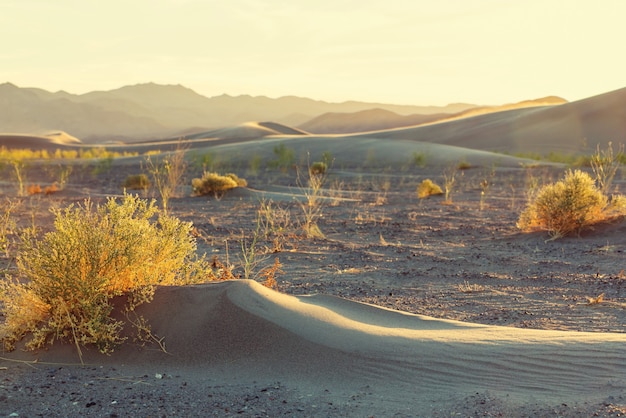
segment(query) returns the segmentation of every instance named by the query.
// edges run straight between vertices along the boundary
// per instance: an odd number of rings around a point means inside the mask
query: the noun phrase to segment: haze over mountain
[[[341,103],[331,103],[304,98],[288,96],[275,99],[262,96],[232,96],[224,95],[208,98],[180,85],[161,85],[150,83],[124,87],[109,91],[96,91],[80,95],[76,95],[61,91],[53,93],[39,88],[21,88],[9,83],[0,84],[0,132],[13,133],[37,133],[53,130],[65,131],[85,142],[108,141],[130,141],[170,136],[185,133],[227,127],[251,121],[267,120],[283,124],[296,126],[323,113],[334,112],[356,112],[374,108],[379,108],[399,114],[422,114],[445,113],[451,114],[476,107],[470,104],[452,104],[444,107],[430,106],[411,106],[349,101]]]

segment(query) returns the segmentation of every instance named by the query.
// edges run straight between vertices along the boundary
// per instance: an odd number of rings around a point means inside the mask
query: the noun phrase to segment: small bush
[[[473,167],[470,163],[464,160],[463,160],[458,163],[457,168],[459,170],[464,170],[469,169]]]
[[[420,184],[417,189],[418,198],[425,198],[434,195],[439,195],[443,194],[441,187],[434,183],[429,179],[424,179]]]
[[[46,195],[50,195],[55,193],[59,191],[59,189],[57,185],[57,183],[53,183],[53,184],[44,188],[44,194]]]
[[[151,185],[151,184],[146,174],[138,174],[134,175],[130,175],[127,177],[122,185],[125,188],[131,190],[147,190]]]
[[[287,170],[293,166],[295,162],[295,152],[292,148],[288,148],[282,143],[275,146],[273,150],[274,154],[276,155],[277,159],[269,162],[268,165],[271,168],[279,168],[283,172],[287,172]]]
[[[30,332],[33,338],[26,343],[26,348],[35,349],[57,340],[68,340],[77,347],[80,356],[80,346],[95,344],[101,352],[107,353],[124,340],[120,333],[124,323],[109,316],[113,310],[112,297],[128,295],[127,312],[133,311],[136,305],[151,300],[155,285],[182,284],[207,280],[212,277],[205,261],[196,257],[196,243],[191,234],[193,225],[161,214],[152,203],[126,194],[121,204],[110,198],[105,205],[95,207],[88,199],[83,206],[70,206],[63,210],[55,209],[55,229],[40,240],[25,238],[20,252],[17,257],[17,280],[3,282],[0,286],[0,300],[3,306],[5,321],[0,331],[5,348],[12,349],[17,341]]]
[[[321,162],[316,162],[312,163],[309,169],[311,175],[321,175],[326,174],[327,170],[327,164],[324,162],[319,161]]]
[[[236,174],[232,173],[229,173],[224,176],[231,178],[237,185],[237,187],[247,187],[248,184],[246,180],[238,177]]]
[[[517,224],[520,229],[528,231],[533,230],[546,230],[554,239],[574,233],[579,233],[584,228],[596,223],[608,220],[612,217],[626,213],[623,206],[624,200],[615,196],[611,201],[597,188],[592,178],[586,173],[579,170],[569,170],[563,179],[555,183],[544,186],[539,190],[534,200],[530,202],[526,208],[521,214]]]
[[[13,218],[13,214],[18,207],[19,203],[8,199],[0,202],[0,253],[4,253],[7,258],[10,253],[10,249],[12,242],[11,236],[15,233],[16,224]]]
[[[422,168],[426,166],[426,154],[422,152],[418,153],[419,152],[413,152],[412,157],[414,165],[418,167]]]
[[[227,191],[237,187],[243,187],[247,186],[246,180],[240,178],[234,174],[220,175],[214,172],[205,172],[202,178],[196,178],[192,180],[192,188],[195,195],[202,195],[213,194],[217,196],[220,196]]]
[[[33,195],[42,193],[42,190],[40,185],[36,184],[32,184],[28,186],[27,187],[27,191],[28,195]]]

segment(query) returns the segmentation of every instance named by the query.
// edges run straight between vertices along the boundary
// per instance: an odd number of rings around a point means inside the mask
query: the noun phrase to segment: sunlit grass
[[[139,156],[138,152],[122,152],[112,151],[102,147],[66,150],[58,149],[53,152],[45,150],[19,149],[9,149],[4,146],[0,148],[0,160],[11,161],[64,159],[64,160],[83,159],[102,159]]]

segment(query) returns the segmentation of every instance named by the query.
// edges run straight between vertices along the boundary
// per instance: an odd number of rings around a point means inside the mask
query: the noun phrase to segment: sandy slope
[[[430,403],[486,391],[505,396],[512,405],[556,399],[566,403],[599,400],[626,390],[626,360],[626,335],[611,333],[586,333],[532,330],[472,324],[409,314],[329,296],[290,296],[268,289],[253,281],[234,281],[179,288],[159,288],[153,303],[144,306],[138,311],[152,324],[153,332],[164,339],[168,353],[127,345],[108,358],[92,351],[84,353],[86,362],[146,370],[177,370],[192,380],[201,380],[204,376],[221,371],[241,381],[263,378],[280,380],[300,389],[329,388],[342,392],[355,391],[367,384],[378,403],[368,408],[392,408],[417,411],[426,409]],[[17,352],[4,356],[55,363],[76,363],[76,354],[70,346],[58,346],[34,355]]]
[[[574,153],[594,151],[596,143],[606,144],[607,141],[623,142],[626,137],[626,89],[622,89],[578,101],[555,106],[527,108],[494,113],[422,126],[371,133],[369,136],[416,140],[464,147],[482,150],[514,153],[523,152],[533,152],[546,153],[551,152]]]
[[[52,149],[80,145],[82,141],[65,132],[61,131],[55,131],[40,135],[32,134],[34,135],[22,134],[0,133],[0,145],[10,149],[15,148],[48,149]]]

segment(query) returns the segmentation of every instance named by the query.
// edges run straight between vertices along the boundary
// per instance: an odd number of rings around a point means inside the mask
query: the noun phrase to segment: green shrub
[[[327,170],[327,165],[325,162],[319,161],[320,162],[316,162],[312,163],[309,169],[311,175],[321,175],[326,174]]]
[[[112,299],[117,296],[127,296],[126,313],[131,312],[138,304],[151,301],[155,285],[183,284],[208,280],[212,277],[204,258],[196,258],[196,245],[191,224],[161,214],[153,203],[126,194],[120,203],[111,198],[103,205],[94,206],[88,199],[83,205],[72,205],[63,210],[55,209],[54,230],[46,234],[41,240],[25,238],[17,259],[17,280],[2,283],[0,294],[5,321],[0,331],[5,347],[9,349],[28,332],[32,333],[32,338],[25,346],[30,349],[39,348],[56,340],[68,340],[77,347],[80,356],[80,346],[95,344],[101,352],[107,353],[124,340],[120,333],[124,324],[110,316],[113,309]],[[142,322],[142,331],[147,330]]]
[[[136,175],[129,175],[125,180],[122,186],[127,189],[132,190],[145,190],[149,188],[151,184],[146,174],[138,174]]]
[[[269,162],[268,165],[271,168],[279,168],[283,172],[285,172],[294,165],[295,161],[295,153],[293,149],[286,147],[284,143],[275,146],[273,150],[274,154],[276,155],[277,159]]]
[[[420,184],[417,189],[418,198],[423,198],[428,197],[434,195],[439,195],[443,194],[441,187],[434,183],[429,179],[424,179]]]
[[[586,173],[579,170],[568,170],[563,179],[555,183],[544,186],[539,190],[534,200],[530,202],[521,214],[517,224],[519,228],[526,231],[539,230],[546,230],[554,238],[580,232],[584,228],[599,222],[607,221],[616,216],[621,216],[625,214],[623,197],[615,197],[610,201],[596,186],[593,179]]]
[[[247,182],[234,174],[219,175],[219,174],[212,172],[205,172],[201,178],[194,178],[192,181],[192,188],[195,195],[202,195],[213,194],[217,196],[220,196],[227,191],[237,187],[243,187],[247,186]]]
[[[413,152],[412,157],[414,165],[418,167],[422,168],[426,166],[426,154],[422,152],[418,153],[419,152]]]

